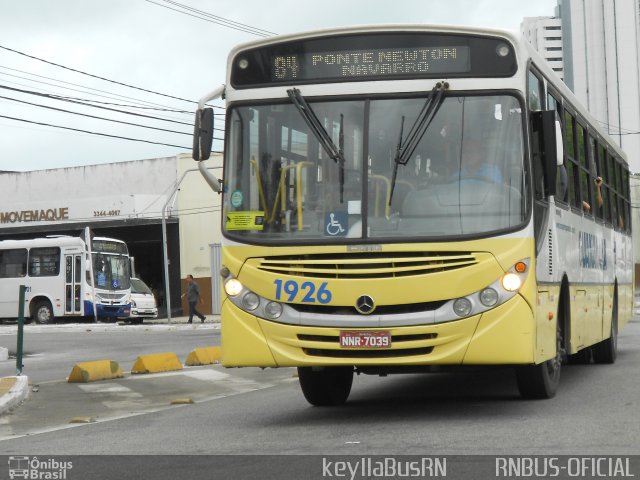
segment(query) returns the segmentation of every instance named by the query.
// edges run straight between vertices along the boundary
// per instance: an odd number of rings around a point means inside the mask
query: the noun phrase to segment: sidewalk
[[[28,397],[29,390],[28,381],[28,377],[24,376],[14,376],[12,377],[8,377],[0,378],[0,414],[1,414],[15,407]]]

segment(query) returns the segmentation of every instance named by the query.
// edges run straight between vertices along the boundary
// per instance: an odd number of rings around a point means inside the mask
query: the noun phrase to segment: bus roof
[[[60,246],[85,246],[84,242],[80,237],[60,236],[55,236],[53,237],[47,237],[31,239],[11,240],[0,240],[0,249],[19,248],[30,248]]]
[[[361,25],[312,30],[274,36],[240,44],[233,48],[230,53],[228,58],[229,62],[240,51],[257,47],[270,45],[308,38],[362,33],[405,32],[418,32],[453,33],[473,35],[482,35],[498,37],[503,37],[516,43],[518,42],[519,36],[508,30],[483,28],[468,26],[443,25],[427,24],[373,24],[371,25]]]

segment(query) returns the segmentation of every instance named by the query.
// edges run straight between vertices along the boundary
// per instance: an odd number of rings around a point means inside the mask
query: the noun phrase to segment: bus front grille
[[[319,254],[280,256],[269,257],[261,259],[258,268],[262,271],[283,275],[322,278],[389,278],[443,272],[471,266],[477,264],[478,260],[475,255],[469,252],[368,252],[370,253]]]

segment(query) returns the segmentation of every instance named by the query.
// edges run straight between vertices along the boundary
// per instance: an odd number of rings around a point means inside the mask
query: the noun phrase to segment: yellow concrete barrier
[[[121,378],[123,377],[123,372],[117,362],[109,360],[99,360],[95,361],[83,362],[75,364],[68,378],[68,383],[82,383],[108,379]]]
[[[218,363],[221,358],[222,354],[221,347],[200,347],[202,348],[197,348],[191,352],[189,354],[185,362],[186,365],[190,366],[207,365],[211,364]]]
[[[183,369],[183,366],[175,353],[166,352],[168,353],[161,353],[142,355],[137,358],[131,370],[131,374],[139,374],[165,372],[179,370]]]

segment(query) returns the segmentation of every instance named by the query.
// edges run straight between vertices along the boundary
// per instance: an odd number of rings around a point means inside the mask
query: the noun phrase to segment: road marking
[[[175,376],[187,376],[196,379],[206,381],[217,381],[229,377],[229,374],[220,372],[210,369],[195,369],[193,370],[183,370],[177,371],[156,373],[143,375],[131,375],[118,380],[147,380]]]

